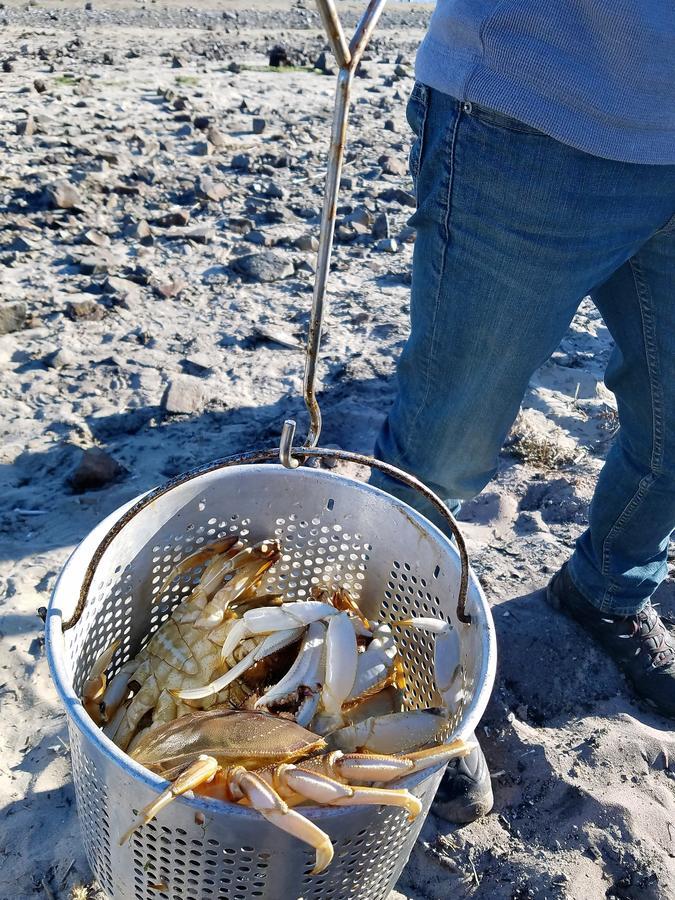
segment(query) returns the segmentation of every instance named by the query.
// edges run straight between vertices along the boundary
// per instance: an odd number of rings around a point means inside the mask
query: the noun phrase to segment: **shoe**
[[[485,815],[491,811],[494,801],[490,776],[485,757],[479,745],[472,752],[464,757],[453,760],[447,766],[431,808],[434,814],[445,821],[457,824],[467,824]]]
[[[675,718],[675,638],[650,602],[638,613],[625,616],[614,615],[600,610],[591,605],[575,587],[566,565],[552,578],[547,587],[546,598],[550,605],[566,614],[582,626],[608,653],[628,677],[637,694],[666,717]]]

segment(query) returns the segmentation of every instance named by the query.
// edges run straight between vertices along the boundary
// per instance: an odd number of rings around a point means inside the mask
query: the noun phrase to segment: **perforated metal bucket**
[[[166,784],[128,758],[94,726],[78,700],[83,680],[97,656],[118,636],[123,640],[113,668],[133,657],[189,589],[191,572],[160,597],[158,590],[170,568],[201,544],[234,531],[252,540],[279,537],[284,557],[268,575],[268,589],[282,591],[288,599],[306,597],[314,584],[345,586],[357,597],[367,615],[391,621],[412,615],[441,616],[454,624],[461,637],[466,697],[452,724],[455,735],[469,737],[485,709],[494,680],[495,640],[490,612],[477,580],[470,574],[466,607],[472,623],[461,624],[456,612],[460,567],[457,550],[443,534],[409,507],[373,487],[329,471],[301,468],[292,471],[279,465],[212,466],[116,511],[97,527],[74,552],[61,573],[48,610],[46,637],[52,676],[68,717],[74,782],[87,857],[105,893],[116,900],[175,900],[206,898],[289,900],[378,900],[387,896],[408,858],[441,777],[439,769],[400,781],[423,801],[423,813],[411,824],[404,811],[381,807],[303,808],[303,812],[329,834],[336,850],[333,862],[320,876],[310,876],[314,851],[266,822],[258,813],[235,805],[200,798],[177,800],[121,847],[117,841],[137,810],[149,802]],[[439,703],[432,681],[432,638],[414,630],[396,631],[406,673],[405,703],[410,709]],[[71,616],[83,586],[89,598],[77,625],[64,632],[62,623]]]

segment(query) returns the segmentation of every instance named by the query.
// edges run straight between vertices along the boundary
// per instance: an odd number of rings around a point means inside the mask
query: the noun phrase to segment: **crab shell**
[[[239,765],[251,770],[282,762],[290,763],[323,751],[327,745],[324,740],[291,720],[262,712],[216,709],[175,720],[159,729],[147,732],[131,754],[136,761],[152,771],[170,780],[200,755],[213,756],[223,768]],[[227,718],[231,721],[233,728],[227,728]]]

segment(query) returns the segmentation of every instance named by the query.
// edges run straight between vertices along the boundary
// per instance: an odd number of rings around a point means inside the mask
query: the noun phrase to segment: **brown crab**
[[[468,754],[473,746],[461,740],[399,755],[368,752],[367,743],[357,752],[328,751],[324,739],[292,721],[261,712],[214,709],[195,713],[152,730],[141,739],[131,754],[136,761],[172,782],[157,798],[145,807],[119,842],[124,843],[137,828],[147,823],[176,797],[190,790],[226,801],[251,806],[273,824],[313,847],[317,853],[312,875],[328,867],[333,855],[333,847],[327,834],[293,807],[309,801],[319,805],[339,806],[379,804],[404,808],[412,819],[421,811],[421,802],[406,789],[375,786],[371,783],[394,783],[402,777]],[[428,734],[447,725],[446,717],[438,715],[431,731],[422,727],[424,744]],[[414,711],[419,722],[426,711]],[[410,735],[406,732],[404,740],[409,745]],[[395,733],[389,744],[395,748]]]

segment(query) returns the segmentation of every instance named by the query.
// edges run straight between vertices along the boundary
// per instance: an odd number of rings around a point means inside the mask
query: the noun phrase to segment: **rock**
[[[36,92],[40,94],[46,92],[47,88],[45,81],[39,78],[35,78],[33,82],[33,87]]]
[[[213,374],[218,361],[214,360],[205,353],[200,353],[189,356],[182,360],[182,366],[187,374],[199,377],[204,377]]]
[[[107,294],[111,296],[115,305],[127,308],[132,304],[140,299],[141,290],[138,284],[128,279],[116,276],[108,276],[103,283],[103,291]]]
[[[301,343],[295,334],[280,326],[268,323],[257,323],[254,328],[254,336],[265,341],[269,341],[291,349],[296,349],[301,347]]]
[[[179,376],[170,381],[162,401],[164,409],[170,414],[192,414],[202,412],[205,404],[205,398],[204,389],[201,383],[191,376]]]
[[[2,71],[6,73],[10,73],[14,71],[14,59],[5,59],[2,63]]]
[[[305,252],[316,252],[318,249],[318,239],[313,235],[306,234],[308,235],[302,235],[295,239],[294,246],[298,249]]]
[[[21,301],[10,303],[0,303],[0,335],[12,333],[21,329],[25,321],[27,312],[26,304]]]
[[[195,184],[195,191],[198,197],[216,202],[223,200],[228,195],[228,186],[223,182],[217,182],[210,175],[201,174]]]
[[[152,231],[150,226],[145,219],[140,219],[139,221],[130,223],[131,224],[125,232],[128,236],[137,238],[142,242],[152,242]]]
[[[378,241],[375,249],[380,252],[396,253],[398,250],[398,245],[397,241],[393,238],[385,238]]]
[[[269,249],[261,252],[248,254],[234,259],[231,264],[233,269],[249,281],[260,282],[273,282],[287,277],[295,273],[292,262],[286,257]]]
[[[293,66],[293,62],[289,58],[287,49],[282,45],[274,45],[269,53],[269,67]]]
[[[395,133],[397,132],[396,122],[392,119],[386,119],[384,123],[384,130]]]
[[[199,141],[194,144],[193,149],[193,154],[197,156],[210,156],[214,147],[207,141]]]
[[[357,225],[363,226],[364,228],[368,228],[372,225],[373,217],[369,210],[362,206],[356,208],[347,216],[346,216],[344,221]]]
[[[236,233],[244,235],[248,234],[253,229],[255,224],[252,220],[245,217],[231,216],[228,221],[228,223],[230,230]]]
[[[155,286],[155,292],[165,299],[171,299],[177,297],[187,286],[187,282],[184,280],[177,277],[166,282],[161,283]]]
[[[26,118],[16,123],[16,134],[28,137],[33,136],[36,130],[36,125],[35,120],[32,115],[29,114]]]
[[[402,158],[388,154],[384,154],[378,158],[378,164],[382,169],[382,171],[386,174],[398,176],[404,176],[407,172],[407,162]]]
[[[83,451],[75,471],[70,475],[68,482],[73,492],[78,493],[101,488],[123,477],[128,472],[114,458],[100,448],[92,447]]]
[[[196,228],[177,228],[169,229],[162,235],[169,240],[190,240],[200,244],[206,244],[211,242],[214,236],[214,232],[212,228],[208,226],[201,226]]]
[[[102,59],[102,63],[106,65],[115,65],[115,58],[114,54],[110,51],[104,51]]]
[[[105,309],[93,299],[86,298],[79,300],[71,300],[66,303],[65,314],[74,321],[83,320],[89,320],[96,321],[102,319],[105,315]]]
[[[396,202],[403,206],[414,208],[416,207],[416,200],[415,196],[399,188],[388,188],[381,192],[378,197],[386,202]]]
[[[390,238],[391,236],[391,231],[389,217],[385,211],[377,216],[372,225],[372,236],[377,239]]]
[[[213,147],[219,150],[227,145],[227,139],[225,135],[215,127],[211,126],[207,132],[207,139],[209,143],[213,145]]]
[[[94,229],[89,229],[82,234],[82,241],[97,247],[102,248],[108,247],[110,244],[110,239],[108,235]]]
[[[314,64],[314,68],[326,75],[335,76],[337,71],[329,55],[326,51],[322,51],[317,58]]]
[[[394,69],[394,76],[399,79],[402,78],[411,77],[411,73],[410,69],[406,66],[401,64],[397,64]]]
[[[176,209],[168,212],[152,220],[153,225],[164,228],[175,227],[184,227],[190,222],[190,210],[186,209]]]
[[[77,188],[69,182],[65,180],[61,180],[56,182],[47,189],[48,199],[51,207],[58,209],[78,209],[82,208],[83,202],[80,194]]]
[[[112,253],[101,248],[98,253],[87,254],[79,259],[79,266],[82,273],[87,275],[106,274],[113,270],[117,269],[121,264],[121,260]]]
[[[172,68],[181,68],[186,67],[189,63],[188,59],[184,56],[180,55],[174,55],[172,59]]]
[[[253,117],[251,125],[252,127],[252,132],[257,135],[263,134],[266,126],[266,120],[261,117]]]
[[[48,368],[56,369],[60,369],[73,366],[77,363],[77,358],[73,352],[66,348],[61,348],[48,354],[43,361]]]
[[[209,128],[211,124],[211,117],[203,114],[193,116],[193,124],[196,129],[203,131]]]

